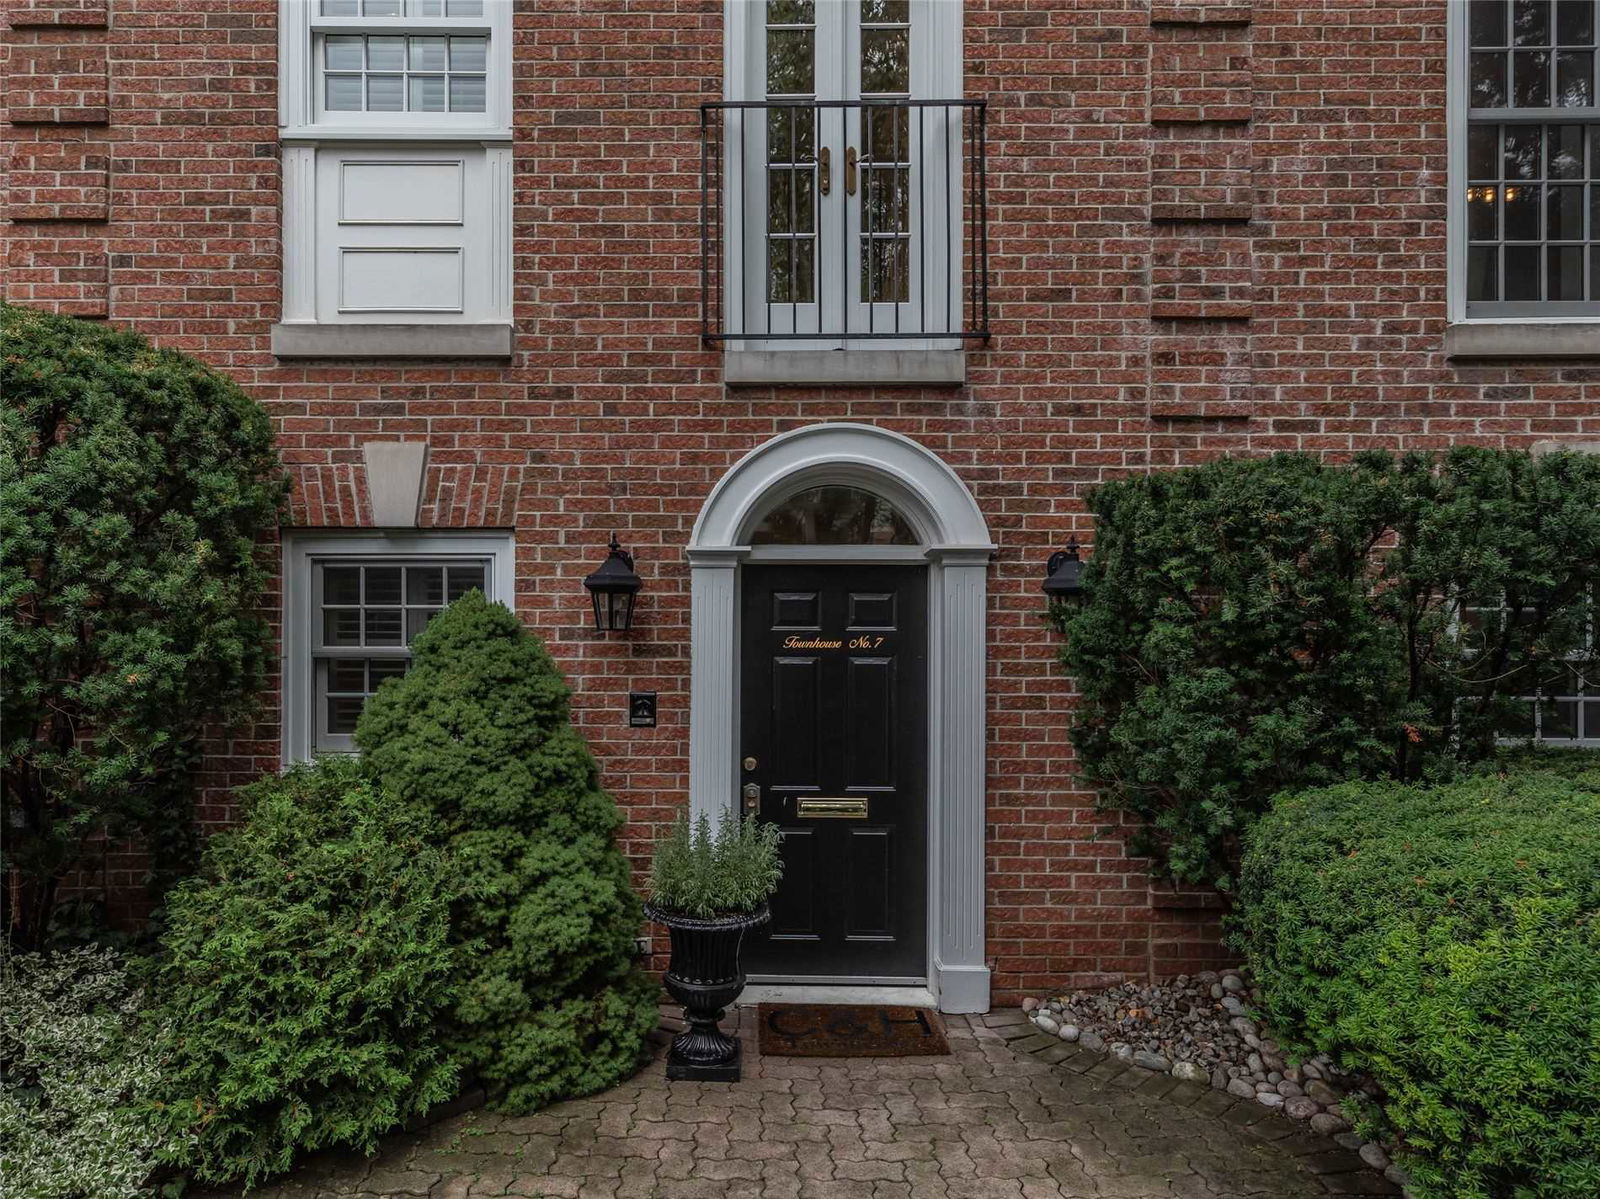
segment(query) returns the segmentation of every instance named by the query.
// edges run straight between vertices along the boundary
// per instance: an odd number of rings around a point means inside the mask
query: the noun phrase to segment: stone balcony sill
[[[724,383],[730,386],[857,385],[886,386],[953,386],[965,383],[966,354],[961,350],[922,350],[855,348],[840,350],[768,350],[728,349],[723,356]]]
[[[1444,347],[1447,357],[1465,359],[1506,359],[1583,358],[1600,360],[1600,320],[1551,322],[1509,321],[1457,323],[1446,327]]]

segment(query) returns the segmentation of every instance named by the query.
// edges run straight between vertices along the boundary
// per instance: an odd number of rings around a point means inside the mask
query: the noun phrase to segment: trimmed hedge
[[[1084,776],[1097,787],[1102,807],[1135,816],[1129,848],[1178,881],[1231,887],[1244,833],[1278,792],[1363,778],[1442,779],[1496,753],[1497,737],[1530,709],[1515,697],[1566,687],[1570,654],[1580,649],[1600,578],[1600,456],[1457,448],[1443,456],[1364,454],[1347,466],[1300,454],[1229,460],[1116,480],[1093,492],[1096,532],[1081,604],[1055,604],[1050,616],[1065,635],[1061,658],[1082,692],[1071,733]],[[1486,611],[1463,620],[1458,603]],[[1517,619],[1500,616],[1502,599]]]
[[[328,758],[245,788],[246,818],[239,830],[218,835],[207,846],[205,875],[175,888],[169,899],[169,925],[152,992],[159,1002],[155,1019],[173,1030],[172,1051],[155,1114],[185,1145],[172,1159],[209,1183],[243,1179],[248,1186],[290,1167],[302,1153],[330,1146],[372,1150],[381,1134],[455,1093],[459,1069],[437,1028],[456,993],[458,960],[450,939],[449,908],[458,895],[458,871],[439,848],[426,813],[369,784],[354,758]]]
[[[1600,1193],[1600,760],[1541,765],[1536,761],[1434,788],[1378,781],[1282,795],[1249,835],[1233,929],[1262,988],[1267,1018],[1291,1042],[1367,1072],[1384,1090],[1375,1109],[1360,1116],[1368,1131],[1394,1138],[1419,1195],[1435,1199],[1590,1199]]]

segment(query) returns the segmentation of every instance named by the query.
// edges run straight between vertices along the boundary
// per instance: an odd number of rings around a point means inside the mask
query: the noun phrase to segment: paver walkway
[[[1256,1105],[1059,1045],[1040,1045],[1018,1011],[947,1019],[952,1056],[936,1058],[864,1059],[761,1058],[755,1046],[753,1009],[742,1009],[738,1023],[745,1056],[745,1077],[739,1084],[666,1083],[661,1055],[636,1077],[604,1094],[518,1118],[476,1111],[388,1139],[376,1159],[329,1154],[255,1193],[263,1199],[412,1196],[446,1199],[501,1195],[609,1199],[1052,1199],[1056,1197],[1313,1197],[1331,1193],[1392,1194],[1395,1190],[1345,1152]]]

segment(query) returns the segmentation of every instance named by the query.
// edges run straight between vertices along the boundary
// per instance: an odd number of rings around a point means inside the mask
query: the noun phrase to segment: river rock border
[[[1163,984],[1126,984],[1100,992],[1076,992],[1058,999],[1025,1000],[1022,1009],[1001,1009],[984,1018],[1016,1051],[1110,1085],[1138,1089],[1141,1093],[1201,1110],[1240,1125],[1264,1139],[1281,1142],[1331,1194],[1407,1195],[1406,1177],[1377,1142],[1364,1142],[1343,1117],[1341,1080],[1331,1065],[1317,1058],[1295,1067],[1281,1060],[1276,1042],[1262,1034],[1243,1006],[1251,996],[1242,972],[1204,973]],[[1108,1040],[1105,1027],[1082,1027],[1072,1020],[1080,1005],[1116,1006],[1120,1000],[1148,1001],[1155,992],[1192,993],[1196,990],[1213,1000],[1238,1046],[1229,1042],[1175,1061],[1141,1043],[1147,1039]],[[1241,1047],[1243,1062],[1232,1062],[1229,1055]],[[1209,1071],[1198,1059],[1204,1055],[1215,1060]]]

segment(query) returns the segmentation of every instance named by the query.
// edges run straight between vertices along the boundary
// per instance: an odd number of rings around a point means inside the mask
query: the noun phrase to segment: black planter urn
[[[667,1065],[667,1078],[706,1081],[736,1081],[741,1077],[739,1042],[721,1031],[717,1024],[747,983],[740,961],[744,933],[768,923],[769,913],[765,905],[753,912],[706,919],[688,917],[646,905],[647,914],[670,930],[671,960],[663,979],[667,992],[683,1007],[688,1029],[673,1039]]]

